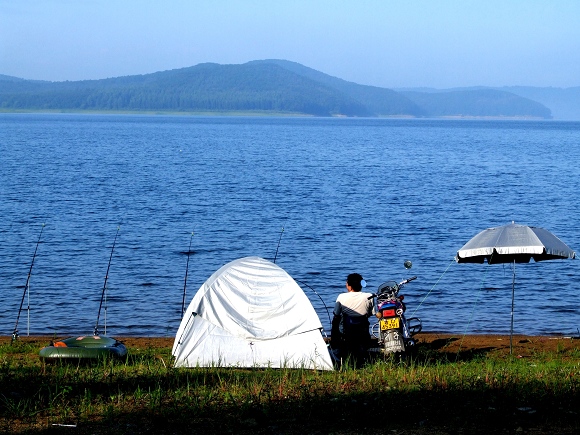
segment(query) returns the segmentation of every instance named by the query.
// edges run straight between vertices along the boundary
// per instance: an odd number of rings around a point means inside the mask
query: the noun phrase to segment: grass
[[[38,357],[39,345],[19,341],[0,345],[0,432],[19,433],[47,433],[70,426],[75,433],[373,433],[380,431],[390,433],[489,433],[501,430],[540,433],[578,433],[580,422],[577,405],[580,394],[580,362],[578,349],[562,349],[551,352],[539,352],[525,359],[485,352],[464,355],[460,358],[422,345],[415,359],[404,364],[388,360],[377,361],[357,369],[346,367],[339,371],[329,372],[295,369],[238,369],[212,368],[175,369],[171,365],[170,349],[130,349],[128,357],[122,360],[104,360],[91,364],[42,363]]]

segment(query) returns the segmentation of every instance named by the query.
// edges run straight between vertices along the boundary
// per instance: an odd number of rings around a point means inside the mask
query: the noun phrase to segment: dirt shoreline
[[[446,353],[485,353],[490,352],[504,354],[510,354],[510,335],[478,334],[469,335],[431,332],[426,332],[416,335],[419,345],[424,345],[433,350]],[[532,336],[519,334],[512,337],[512,351],[513,355],[524,357],[543,352],[564,351],[577,348],[580,344],[580,336]],[[139,336],[118,336],[113,337],[124,343],[130,351],[134,348],[139,349],[172,349],[175,337]],[[18,340],[42,347],[48,344],[56,338],[52,335],[36,335],[34,336],[21,336]],[[0,336],[0,344],[9,343],[11,336]],[[64,335],[57,338],[61,339],[69,336]]]

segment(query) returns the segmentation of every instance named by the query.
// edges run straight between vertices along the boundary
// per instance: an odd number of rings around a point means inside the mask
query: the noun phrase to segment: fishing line
[[[416,312],[430,294],[435,288],[448,270],[455,261],[455,259],[453,259],[449,265],[447,267],[443,273],[425,296],[421,301],[417,307],[415,309],[411,315],[411,317],[415,315]]]
[[[93,334],[94,336],[98,336],[98,328],[101,310],[105,296],[107,281],[113,254],[117,238],[119,233],[120,227],[117,227],[117,230],[112,247],[105,277],[104,282],[100,303],[97,319]],[[106,334],[106,308],[107,308],[105,303],[105,336]]]
[[[187,254],[186,270],[185,274],[183,292],[182,302],[181,319],[183,319],[184,314],[185,310],[186,288],[188,275],[188,271],[189,261],[191,253],[191,248],[193,236],[194,236],[194,232],[192,230],[191,234],[189,246]]]
[[[278,243],[276,250],[275,255],[273,262],[275,265],[277,257],[279,248],[280,246],[282,236],[284,232],[284,226],[282,226]]]
[[[322,298],[312,287],[305,283],[299,280],[295,279],[295,281],[305,286],[311,290],[318,296],[321,301],[323,305],[326,310],[330,325],[331,323],[332,325],[331,317],[330,319],[329,309]]]
[[[477,293],[477,297],[474,301],[470,315],[470,316],[460,342],[456,357],[456,361],[458,360],[460,351],[462,347],[462,344],[472,321],[474,312],[479,300],[480,296],[482,292],[486,277],[489,267],[486,267],[483,275],[479,290]],[[488,262],[488,266],[490,265]]]
[[[25,296],[29,288],[29,284],[34,263],[38,248],[45,225],[43,222],[41,229],[36,245],[29,270],[19,309],[15,325],[12,336],[11,343],[18,338],[18,325],[21,312],[24,301]],[[28,335],[30,328],[30,299],[28,298],[27,306],[28,316]]]
[[[330,316],[328,307],[327,306],[321,296],[310,286],[302,281],[295,279],[295,281],[301,284],[310,289],[313,293],[317,295],[321,301],[327,313],[330,325],[332,322]],[[273,263],[275,264],[276,262],[277,257],[281,241],[285,228],[286,227],[282,226],[278,243]]]

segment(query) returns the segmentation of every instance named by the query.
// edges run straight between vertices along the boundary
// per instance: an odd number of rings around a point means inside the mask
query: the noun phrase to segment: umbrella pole
[[[512,353],[513,347],[512,343],[513,339],[513,335],[514,313],[514,307],[515,285],[515,259],[513,265],[512,287],[512,292],[511,313],[511,318],[510,339],[510,356]]]

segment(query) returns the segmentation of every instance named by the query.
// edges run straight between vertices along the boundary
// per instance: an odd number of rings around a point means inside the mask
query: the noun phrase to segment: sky
[[[239,64],[258,59],[283,59],[296,62],[330,75],[361,84],[391,88],[428,87],[441,89],[470,86],[538,86],[567,87],[580,86],[580,1],[574,0],[202,0],[0,0],[0,74],[29,79],[57,81],[95,79],[148,73],[192,66],[200,63]]]

